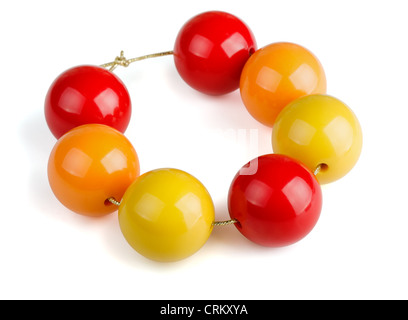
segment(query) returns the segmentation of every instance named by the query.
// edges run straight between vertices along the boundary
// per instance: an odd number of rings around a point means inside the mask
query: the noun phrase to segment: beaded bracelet
[[[308,49],[293,43],[273,43],[258,50],[253,34],[244,22],[229,13],[210,11],[195,16],[182,27],[176,39],[174,50],[126,60],[123,53],[112,62],[99,66],[78,66],[63,72],[51,85],[45,99],[45,116],[50,130],[58,140],[51,153],[48,164],[48,177],[51,188],[56,197],[64,206],[77,213],[89,216],[102,216],[117,210],[120,228],[127,242],[142,255],[155,261],[174,261],[184,259],[199,250],[208,239],[214,226],[232,224],[248,239],[263,246],[278,247],[293,244],[307,235],[314,227],[320,215],[322,204],[321,184],[332,182],[346,175],[358,160],[362,146],[362,132],[357,118],[344,103],[326,93],[326,78],[321,63]],[[215,222],[214,205],[210,195],[201,182],[186,172],[171,168],[157,169],[140,175],[139,162],[136,151],[124,134],[131,118],[131,101],[125,85],[112,71],[118,66],[126,67],[135,61],[173,54],[176,69],[185,82],[198,91],[211,95],[221,95],[232,92],[239,88],[242,100],[249,113],[262,124],[272,127],[272,145],[274,153],[260,156],[250,161],[240,169],[232,181],[228,195],[228,208],[231,220]]]

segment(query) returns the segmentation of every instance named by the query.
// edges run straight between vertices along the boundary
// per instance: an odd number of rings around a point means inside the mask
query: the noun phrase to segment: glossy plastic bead
[[[181,29],[176,39],[174,50],[174,57],[175,65],[180,75],[188,85],[203,93],[211,95],[220,95],[228,93],[238,89],[241,71],[249,57],[256,49],[256,43],[253,34],[243,21],[228,13],[217,11],[210,11],[198,15],[189,20]]]
[[[322,205],[322,195],[320,186],[314,175],[302,164],[296,160],[283,155],[269,154],[256,158],[242,168],[234,178],[229,191],[228,200],[228,205],[231,218],[239,221],[235,225],[240,232],[251,241],[264,246],[277,247],[293,244],[303,238],[313,229],[319,218]],[[252,170],[254,174],[248,174],[250,165],[258,170]]]
[[[249,113],[257,120],[267,126],[273,127],[276,118],[280,112],[287,104],[301,96],[318,93],[326,93],[326,77],[322,66],[318,59],[308,50],[301,46],[291,43],[275,43],[262,48],[255,52],[247,62],[242,72],[240,83],[240,91],[243,102]]]
[[[131,115],[131,103],[129,94],[126,88],[120,79],[110,71],[96,66],[79,66],[70,69],[62,73],[53,83],[50,87],[45,100],[45,115],[47,123],[54,136],[58,139],[64,134],[75,127],[85,124],[95,123],[108,125],[124,133],[129,123]]]
[[[358,120],[350,108],[338,99],[327,95],[311,95],[296,100],[286,107],[277,118],[272,135],[272,143],[274,152],[288,155],[301,161],[313,172],[319,165],[320,167],[317,177],[320,183],[325,184],[339,179],[348,173],[355,165],[360,155],[362,147],[362,131]]]
[[[205,187],[194,177],[183,171],[175,169],[157,169],[141,175],[129,188],[126,192],[119,209],[119,222],[123,235],[131,246],[142,255],[150,259],[164,262],[181,260],[191,255],[201,248],[210,236],[214,219],[214,206],[211,198]]]
[[[137,154],[133,147],[123,134],[107,125],[91,124],[74,128],[58,140],[51,153],[48,164],[48,177],[51,188],[58,200],[69,209],[79,214],[91,216],[101,216],[116,211],[117,207],[106,201],[111,197],[120,200],[128,187],[139,175],[139,163]]]

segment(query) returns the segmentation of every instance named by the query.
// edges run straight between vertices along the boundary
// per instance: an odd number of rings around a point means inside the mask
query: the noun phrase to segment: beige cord
[[[162,52],[153,54],[146,55],[130,59],[126,59],[124,56],[124,51],[121,51],[120,56],[117,56],[113,62],[106,63],[101,65],[100,66],[105,68],[110,67],[109,71],[113,71],[117,66],[128,67],[131,63],[142,60],[152,58],[170,55],[174,54],[173,53],[173,51]]]
[[[238,221],[235,219],[231,219],[233,220],[221,221],[216,221],[211,224],[214,226],[223,226],[237,223]],[[106,200],[112,204],[117,205],[115,206],[120,206],[121,202],[117,201],[114,197],[111,197]]]

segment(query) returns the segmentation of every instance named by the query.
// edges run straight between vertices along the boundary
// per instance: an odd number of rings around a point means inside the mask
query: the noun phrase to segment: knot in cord
[[[131,63],[142,60],[152,58],[169,55],[173,55],[173,51],[162,52],[153,54],[146,55],[131,59],[127,59],[124,57],[124,53],[122,50],[119,57],[118,55],[113,62],[111,62],[100,65],[100,67],[107,68],[105,67],[110,67],[109,71],[113,71],[117,66],[128,67]]]
[[[128,67],[130,65],[130,61],[125,58],[124,55],[124,51],[121,51],[120,56],[117,56],[114,61],[113,64],[114,67],[119,66]]]

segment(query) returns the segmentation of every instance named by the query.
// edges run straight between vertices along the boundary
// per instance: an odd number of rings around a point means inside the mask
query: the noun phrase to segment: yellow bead
[[[210,236],[212,229],[215,215],[213,202],[206,188],[194,177],[183,171],[175,169],[157,169],[144,174],[137,179],[127,190],[119,208],[119,220],[121,231],[128,242],[137,252],[150,259],[158,261],[175,261],[183,259],[191,255],[201,248]]]
[[[362,146],[362,131],[358,120],[349,107],[336,98],[326,95],[308,95],[294,101],[284,108],[277,118],[272,135],[273,153],[285,154],[301,161],[314,172],[319,165],[321,167],[316,176],[321,184],[329,183],[342,177],[348,173],[356,163],[360,155]]]

